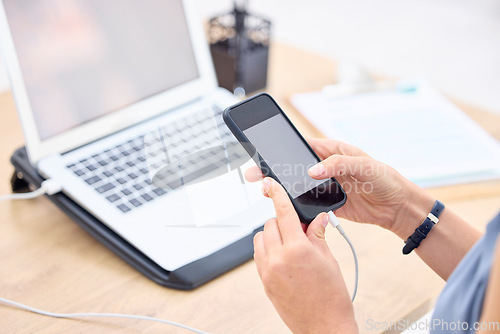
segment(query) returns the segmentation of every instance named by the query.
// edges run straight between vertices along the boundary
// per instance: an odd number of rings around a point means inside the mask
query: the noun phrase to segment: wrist
[[[414,184],[409,182],[408,193],[406,202],[400,207],[396,216],[396,219],[391,229],[391,231],[400,237],[401,239],[406,240],[422,223],[432,209],[436,200],[421,188]]]
[[[358,334],[359,330],[356,322],[353,316],[352,319],[340,321],[341,322],[332,322],[326,321],[320,326],[316,328],[308,328],[302,332],[305,334],[322,334],[333,333],[354,334]]]
[[[346,323],[339,327],[337,328],[339,329],[334,332],[337,333],[356,334],[360,333],[356,322],[355,319],[352,319],[352,321]]]

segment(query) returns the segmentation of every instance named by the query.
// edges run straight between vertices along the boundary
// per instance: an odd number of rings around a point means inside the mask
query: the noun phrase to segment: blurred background
[[[310,0],[249,0],[249,11],[266,17],[273,22],[272,34],[274,40],[298,46],[340,60],[354,61],[376,73],[397,77],[423,76],[442,92],[465,102],[500,114],[500,1],[496,0]],[[213,16],[229,10],[232,6],[232,0],[195,0],[201,19],[206,20]],[[0,68],[0,90],[8,89],[8,81],[2,64]]]

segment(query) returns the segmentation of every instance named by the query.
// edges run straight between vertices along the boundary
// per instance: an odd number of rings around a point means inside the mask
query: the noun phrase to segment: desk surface
[[[266,297],[252,260],[192,292],[177,291],[161,287],[145,278],[84,232],[44,197],[28,201],[8,201],[0,203],[0,296],[46,310],[58,312],[110,312],[139,314],[164,318],[215,333],[288,333],[287,328],[281,321]],[[355,305],[356,315],[361,332],[381,332],[368,330],[366,325],[369,318],[384,325],[403,318],[414,319],[428,310],[444,284],[415,254],[408,256],[401,255],[402,241],[388,232],[374,226],[367,226],[346,222],[345,227],[358,251],[360,268],[360,278],[358,295]],[[288,98],[293,93],[316,90],[332,81],[335,63],[330,59],[281,44],[274,44],[271,51],[269,91],[279,102],[306,136],[318,136],[318,132],[289,105]],[[60,332],[125,333],[186,333],[164,325],[140,321],[110,319],[60,320],[41,316],[0,305],[0,326],[3,332],[19,332],[56,333]],[[499,210],[500,196],[500,181],[495,181],[433,189],[429,190],[467,220],[482,230],[487,222]],[[0,94],[0,109],[2,114],[0,152],[0,194],[10,193],[9,179],[13,169],[8,160],[13,150],[23,144],[22,132],[15,111],[11,93]],[[340,263],[348,288],[352,289],[353,273],[352,256],[345,242],[329,228],[327,238],[333,252]],[[500,140],[500,117],[463,104],[456,103],[489,132]]]

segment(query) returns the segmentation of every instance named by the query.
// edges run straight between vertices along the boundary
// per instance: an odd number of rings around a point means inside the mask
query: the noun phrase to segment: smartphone
[[[223,115],[224,121],[230,130],[259,167],[265,176],[271,177],[281,184],[287,192],[302,223],[310,223],[319,213],[339,209],[347,200],[346,194],[338,182],[333,178],[322,180],[315,180],[309,176],[307,169],[321,161],[275,101],[271,96],[265,93],[261,93],[225,109]]]

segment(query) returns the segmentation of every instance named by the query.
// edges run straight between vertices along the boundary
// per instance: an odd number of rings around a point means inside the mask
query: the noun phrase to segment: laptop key
[[[135,184],[133,187],[137,190],[139,190],[143,189],[143,185],[138,183],[139,184]]]
[[[122,193],[127,196],[132,194],[132,191],[128,190],[130,189],[125,188],[121,190]]]
[[[106,199],[111,202],[114,202],[120,199],[120,196],[116,194],[114,194],[107,196]]]
[[[135,199],[133,199],[128,202],[131,203],[133,206],[138,207],[142,205],[143,203],[138,200],[134,198]]]
[[[93,176],[85,180],[86,183],[90,185],[91,185],[100,181],[101,181],[101,178],[98,176]]]
[[[104,171],[103,173],[106,177],[110,177],[114,175],[113,174],[111,171]]]
[[[93,165],[89,165],[85,167],[90,171],[93,171],[97,169],[98,168]]]
[[[167,193],[167,191],[161,188],[156,188],[152,190],[157,196],[161,196]]]
[[[121,184],[123,184],[127,182],[124,178],[121,177],[116,180],[116,181]]]
[[[125,213],[126,212],[130,211],[131,210],[128,206],[124,204],[121,204],[117,206],[121,211]]]
[[[115,185],[109,182],[109,183],[104,184],[96,188],[96,191],[100,192],[98,193],[103,193],[108,191],[116,187],[115,186]]]
[[[153,196],[152,198],[149,194],[145,193],[146,194],[142,194],[141,197],[147,201],[149,202],[149,201],[153,200]]]
[[[78,169],[79,170],[75,170],[74,172],[77,176],[81,176],[85,174],[85,171]]]

